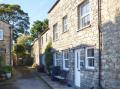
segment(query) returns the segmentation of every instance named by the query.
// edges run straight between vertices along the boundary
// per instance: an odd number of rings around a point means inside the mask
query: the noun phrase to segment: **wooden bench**
[[[60,81],[62,83],[67,83],[67,79],[68,71],[64,70],[60,70],[60,74],[55,76],[54,77]]]

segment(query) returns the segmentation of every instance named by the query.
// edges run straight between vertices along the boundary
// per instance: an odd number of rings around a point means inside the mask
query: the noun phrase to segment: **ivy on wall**
[[[49,74],[50,72],[50,68],[53,64],[53,55],[51,51],[52,49],[52,44],[53,43],[49,42],[45,50],[45,58],[46,68]]]

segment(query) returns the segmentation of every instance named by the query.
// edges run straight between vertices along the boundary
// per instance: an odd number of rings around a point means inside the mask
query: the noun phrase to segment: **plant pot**
[[[9,79],[13,76],[12,75],[10,71],[9,73],[6,73],[6,78]]]

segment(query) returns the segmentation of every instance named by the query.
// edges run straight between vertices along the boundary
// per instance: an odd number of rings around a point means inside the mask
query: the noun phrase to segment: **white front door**
[[[76,49],[78,50],[75,50],[75,86],[80,87],[80,49]]]

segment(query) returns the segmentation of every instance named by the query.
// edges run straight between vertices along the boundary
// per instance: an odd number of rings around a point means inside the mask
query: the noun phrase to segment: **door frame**
[[[80,49],[76,49],[74,54],[75,54],[75,64],[74,67],[75,67],[75,73],[74,74],[75,74],[75,79],[74,80],[75,81],[75,85],[76,87],[80,87],[81,85],[80,84],[77,86],[76,81],[78,79],[78,77],[80,77],[80,52],[82,51]],[[81,82],[81,78],[80,81],[78,81],[80,83]],[[76,80],[76,76],[78,76]],[[79,54],[77,55],[77,53]],[[77,75],[77,73],[79,74]],[[79,58],[77,59],[77,58]],[[79,59],[79,60],[78,59]],[[76,63],[77,62],[77,63]],[[77,64],[77,65],[76,64]],[[76,68],[77,68],[77,69]]]

